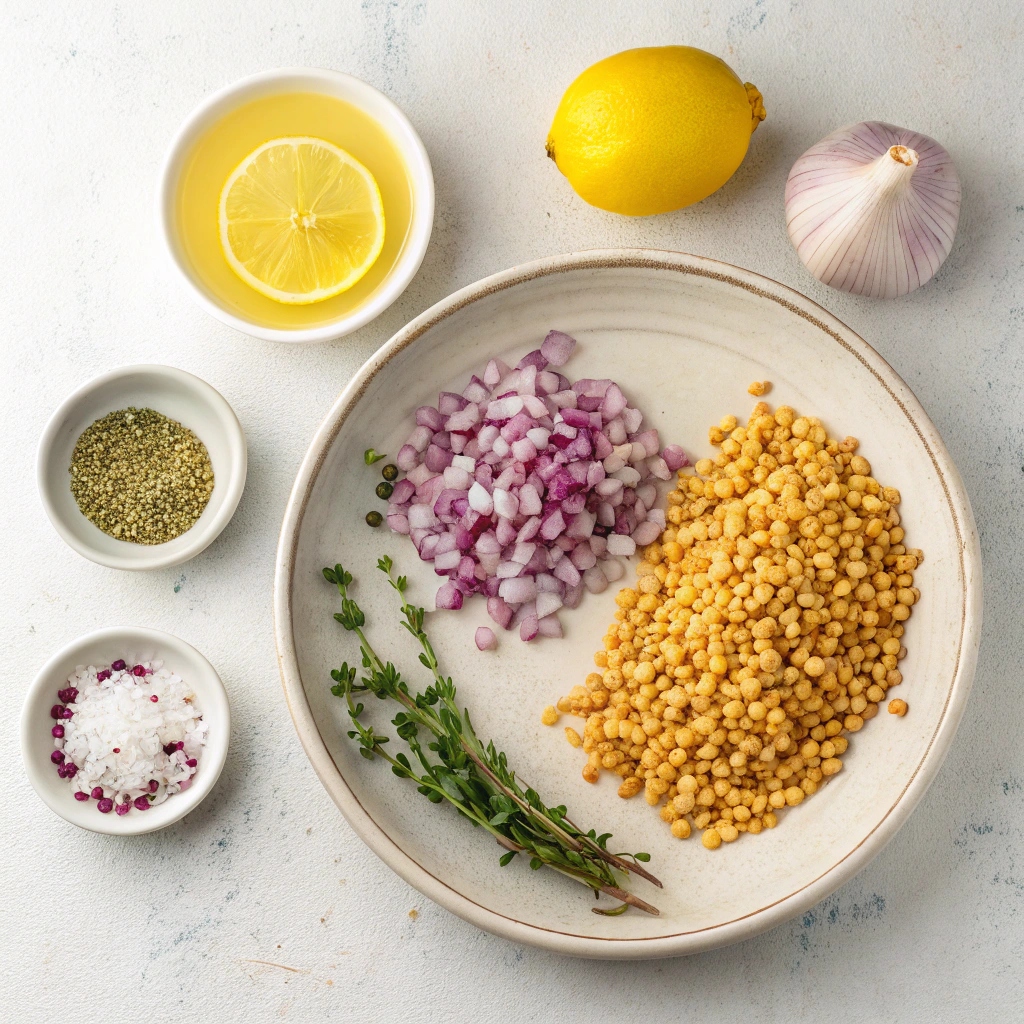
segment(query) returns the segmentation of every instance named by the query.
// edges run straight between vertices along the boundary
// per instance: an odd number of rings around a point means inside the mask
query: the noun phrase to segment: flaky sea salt
[[[106,669],[80,665],[68,680],[68,686],[57,693],[61,703],[54,706],[50,715],[57,721],[52,730],[55,750],[52,759],[60,776],[69,780],[78,800],[97,799],[97,810],[125,814],[132,808],[144,810],[191,786],[208,728],[195,704],[192,686],[158,662],[131,665],[119,660]]]

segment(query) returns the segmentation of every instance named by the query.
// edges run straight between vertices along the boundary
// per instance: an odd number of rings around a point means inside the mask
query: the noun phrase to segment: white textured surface
[[[1,610],[7,676],[0,734],[7,777],[1,809],[0,1005],[11,1020],[136,1020],[144,1013],[204,1020],[550,1020],[556,998],[561,1020],[657,1018],[715,1020],[1018,1020],[1024,935],[1024,760],[1019,743],[1021,525],[1024,212],[1024,143],[1018,91],[1024,19],[1017,3],[900,2],[540,3],[496,4],[399,0],[118,4],[8,3],[0,11],[3,269],[2,415],[6,474]],[[313,776],[290,726],[278,683],[270,626],[271,569],[278,523],[297,463],[318,421],[359,363],[407,319],[460,285],[524,259],[576,248],[624,243],[684,249],[743,265],[806,291],[869,339],[915,389],[959,464],[974,505],[986,560],[987,624],[975,690],[956,744],[936,784],[895,842],[856,880],[801,919],[743,945],[685,961],[618,965],[570,961],[497,941],[432,906],[394,877],[353,836]],[[160,259],[152,220],[158,161],[178,122],[210,89],[267,66],[324,65],[360,75],[389,94],[410,115],[433,159],[439,197],[434,238],[419,277],[387,315],[344,342],[300,350],[239,337],[195,309]],[[170,629],[199,647],[219,668],[232,695],[236,731],[223,780],[203,807],[172,830],[126,842],[79,832],[52,815],[32,794],[17,761],[16,720],[27,681],[52,651],[84,631],[120,621]],[[210,550],[180,569],[134,576],[97,567],[68,551],[45,520],[34,489],[34,445],[52,407],[83,378],[120,363],[163,360],[205,377],[232,402],[250,437],[250,477],[237,516]],[[650,220],[626,221],[583,206],[543,155],[543,138],[560,93],[579,69],[618,48],[686,42],[717,52],[764,92],[768,113],[736,178],[698,208]],[[786,240],[781,195],[789,165],[806,147],[840,124],[870,116],[935,135],[954,156],[965,188],[960,232],[950,258],[930,285],[900,302],[879,303],[838,295],[811,281]]]

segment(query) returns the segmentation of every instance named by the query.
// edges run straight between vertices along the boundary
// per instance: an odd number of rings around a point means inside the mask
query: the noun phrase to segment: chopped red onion
[[[645,546],[654,543],[662,533],[663,528],[651,521],[645,521],[640,524],[634,532],[631,539],[639,546]]]
[[[583,574],[583,584],[588,591],[592,593],[600,593],[607,589],[608,583],[608,579],[605,573],[600,566],[594,565],[586,570]]]
[[[561,367],[569,360],[576,346],[576,340],[569,335],[557,330],[552,330],[546,336],[540,348],[540,353],[545,359],[547,364],[557,367]]]
[[[489,627],[483,626],[477,629],[475,633],[475,642],[477,647],[480,651],[493,650],[497,648],[497,637]]]
[[[519,605],[535,599],[537,595],[537,587],[534,579],[527,577],[515,577],[503,581],[499,588],[499,596],[510,605]]]
[[[399,469],[405,472],[413,470],[418,465],[418,452],[413,446],[406,444],[400,448],[396,456],[396,463]]]
[[[614,555],[619,555],[630,556],[635,552],[636,544],[632,537],[618,534],[611,534],[608,539],[608,553]]]
[[[675,472],[689,464],[689,460],[682,448],[677,445],[670,445],[665,448],[662,453],[662,457],[666,463],[670,471]]]
[[[539,622],[538,618],[534,613],[525,617],[520,624],[520,638],[524,641],[529,642],[537,637],[539,630]]]
[[[406,476],[396,484],[388,505],[387,523],[394,532],[410,535],[422,560],[432,562],[436,574],[447,577],[437,593],[436,607],[455,610],[476,592],[486,596],[488,615],[502,628],[518,627],[523,640],[562,635],[557,611],[578,606],[584,591],[600,592],[625,573],[619,559],[656,540],[665,526],[665,511],[657,507],[659,480],[667,481],[688,461],[680,446],[661,447],[656,429],[642,429],[642,414],[612,380],[583,378],[572,383],[558,371],[572,355],[576,341],[565,333],[551,330],[539,348],[525,354],[513,369],[496,357],[458,393],[442,392],[436,405],[416,409],[416,426],[394,459]],[[494,633],[482,626],[477,636],[490,646]]]
[[[514,612],[510,605],[507,604],[505,600],[497,596],[488,597],[487,604],[488,615],[500,626],[504,629],[508,629],[511,623]]]
[[[548,616],[539,618],[538,623],[538,631],[539,635],[553,638],[561,638],[563,634],[561,623],[556,613]]]
[[[437,593],[435,601],[437,609],[453,610],[457,610],[461,608],[463,604],[463,593],[450,581],[441,586]]]

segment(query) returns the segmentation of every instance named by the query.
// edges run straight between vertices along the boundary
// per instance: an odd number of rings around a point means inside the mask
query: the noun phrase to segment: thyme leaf
[[[424,627],[425,611],[406,600],[407,578],[395,575],[393,561],[385,555],[376,565],[398,596],[402,626],[419,642],[419,661],[432,675],[431,685],[414,692],[394,663],[383,661],[364,634],[365,614],[349,591],[355,578],[339,564],[323,570],[324,578],[338,590],[342,608],[333,617],[359,640],[360,666],[345,664],[331,672],[331,693],[345,701],[352,728],[348,733],[366,759],[383,758],[397,777],[414,781],[419,792],[434,803],[448,802],[475,826],[491,834],[505,850],[498,862],[504,867],[522,852],[532,869],[549,868],[620,901],[618,909],[593,908],[595,913],[616,915],[631,906],[657,916],[659,910],[619,885],[615,872],[636,874],[661,888],[661,882],[637,863],[650,860],[648,853],[611,854],[606,850],[610,834],[582,830],[567,817],[566,806],[548,807],[533,788],[520,784],[506,757],[490,740],[485,744],[476,734],[468,711],[459,706],[454,681],[441,672],[438,660]],[[392,754],[384,749],[390,738],[361,722],[364,706],[355,695],[366,692],[401,705],[391,723],[410,752]]]

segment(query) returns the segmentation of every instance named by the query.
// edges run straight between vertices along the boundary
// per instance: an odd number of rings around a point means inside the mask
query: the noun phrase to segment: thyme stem
[[[621,902],[619,909],[594,908],[595,913],[616,914],[631,906],[655,915],[658,909],[618,885],[613,870],[634,873],[660,887],[662,883],[635,862],[649,860],[648,854],[613,855],[605,848],[610,835],[584,832],[567,817],[565,807],[547,807],[533,788],[522,786],[508,766],[506,755],[477,737],[468,712],[458,706],[455,683],[441,673],[437,657],[424,628],[425,611],[406,600],[407,578],[393,576],[391,558],[381,558],[377,565],[399,596],[404,626],[417,640],[422,650],[419,659],[434,680],[424,691],[414,692],[395,666],[381,658],[364,632],[365,614],[348,592],[354,577],[340,565],[323,570],[326,580],[337,588],[342,604],[335,618],[359,640],[362,677],[357,685],[358,668],[344,663],[332,673],[332,693],[344,699],[353,728],[347,735],[358,743],[364,758],[383,757],[397,777],[412,779],[419,792],[435,803],[448,802],[474,824],[491,834],[506,851],[499,860],[503,867],[520,853],[529,854],[531,868],[547,867]],[[391,722],[415,759],[416,767],[405,753],[390,754],[385,748],[390,738],[360,721],[365,707],[355,697],[364,691],[397,702],[401,709]],[[426,746],[420,740],[421,728],[430,736]]]

